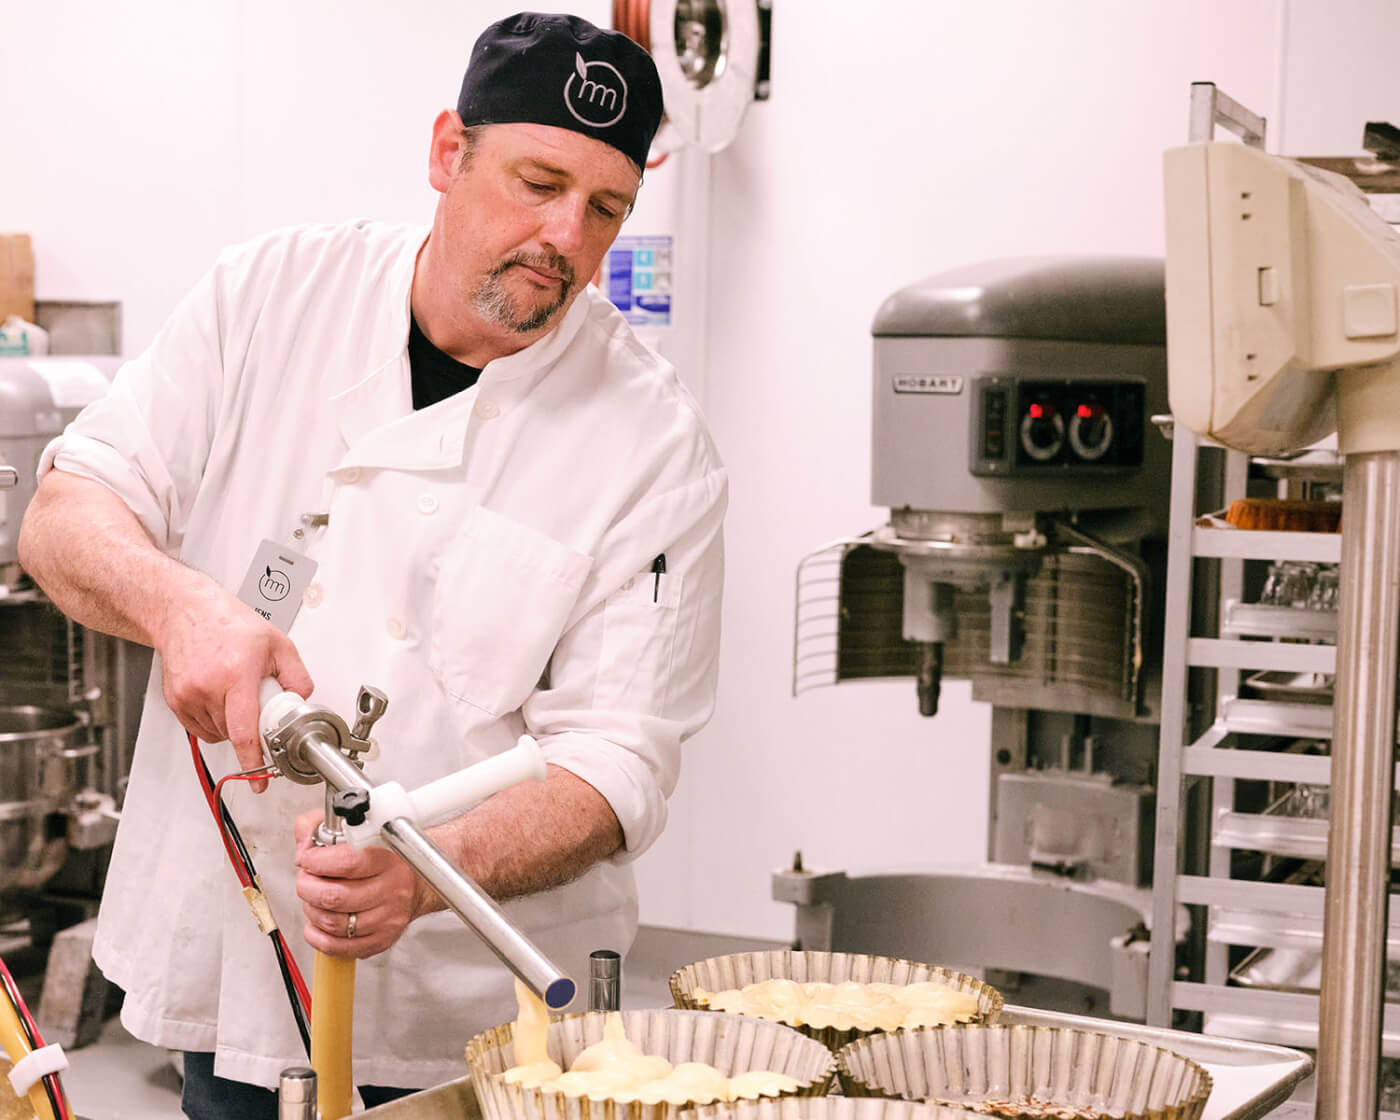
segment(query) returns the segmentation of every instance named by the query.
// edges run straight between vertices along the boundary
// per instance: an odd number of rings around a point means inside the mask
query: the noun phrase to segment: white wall
[[[709,366],[696,379],[733,476],[721,696],[714,723],[691,744],[667,835],[640,863],[644,921],[756,936],[788,937],[791,912],[768,900],[768,874],[801,847],[809,865],[853,867],[981,859],[985,849],[988,714],[959,683],[945,687],[942,713],[931,722],[916,715],[912,685],[855,684],[789,696],[794,573],[800,557],[833,538],[866,530],[884,519],[869,503],[869,321],[886,294],[920,277],[985,257],[1050,252],[1161,252],[1160,150],[1185,140],[1189,82],[1209,79],[1255,111],[1284,120],[1289,150],[1354,152],[1364,118],[1400,119],[1386,44],[1396,42],[1396,14],[1368,0],[1181,0],[1163,4],[1104,0],[865,0],[777,0],[771,101],[755,106],[735,145],[713,159]],[[424,175],[431,117],[453,101],[471,43],[482,25],[519,5],[469,0],[368,0],[154,0],[119,6],[87,0],[10,5],[0,43],[0,115],[5,131],[0,226],[34,235],[39,298],[122,299],[128,352],[138,350],[221,245],[283,223],[364,215],[426,221],[433,200]],[[606,22],[610,4],[579,0],[576,12]],[[676,161],[651,175],[661,192]]]
[[[791,937],[791,909],[768,901],[768,873],[801,848],[808,866],[837,867],[977,861],[986,853],[989,711],[968,701],[966,686],[946,687],[941,712],[933,721],[918,717],[912,684],[852,684],[789,697],[794,569],[802,556],[830,539],[872,528],[884,515],[869,504],[870,322],[883,297],[922,276],[988,257],[1057,252],[1160,253],[1162,242],[1160,151],[1185,140],[1190,82],[1210,79],[1259,112],[1271,113],[1277,73],[1278,4],[1043,2],[845,4],[791,0],[774,8],[773,99],[754,107],[735,145],[716,158],[708,410],[731,468],[726,625],[719,712],[689,756],[676,824],[645,860],[644,916],[659,923]]]

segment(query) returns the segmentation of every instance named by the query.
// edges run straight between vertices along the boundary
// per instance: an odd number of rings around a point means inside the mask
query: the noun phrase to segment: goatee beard
[[[556,254],[537,254],[517,253],[494,267],[482,280],[473,294],[473,306],[486,320],[521,334],[532,333],[545,326],[564,305],[574,290],[575,271],[565,258]],[[505,273],[517,264],[559,274],[561,278],[559,293],[556,298],[535,308],[523,316],[517,312],[515,300],[502,281]]]

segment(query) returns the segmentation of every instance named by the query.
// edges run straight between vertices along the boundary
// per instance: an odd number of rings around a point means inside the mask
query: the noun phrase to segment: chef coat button
[[[495,401],[483,398],[478,400],[475,405],[473,410],[476,416],[485,420],[489,420],[497,417],[500,413],[500,407]]]
[[[313,583],[308,586],[303,594],[303,601],[307,606],[314,607],[320,605],[324,597],[324,591],[321,585],[317,583]]]
[[[343,481],[347,484],[354,484],[361,478],[361,470],[357,467],[351,467],[346,469],[343,475]]]
[[[433,494],[422,494],[417,501],[417,506],[420,512],[424,514],[431,514],[437,511],[439,507],[439,501]]]
[[[386,623],[386,631],[391,638],[395,640],[401,640],[407,635],[407,627],[403,620],[396,617],[390,617]]]

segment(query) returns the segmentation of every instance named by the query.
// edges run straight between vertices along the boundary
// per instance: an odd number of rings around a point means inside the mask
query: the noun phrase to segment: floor
[[[70,1068],[63,1076],[63,1083],[75,1112],[86,1120],[180,1120],[180,1078],[167,1052],[131,1038],[115,1016],[106,1022],[98,1041],[68,1053]],[[644,927],[624,964],[622,1006],[632,1008],[671,1006],[667,979],[678,964],[724,953],[776,947],[777,943]],[[34,1002],[27,985],[21,983],[27,1001]]]
[[[76,1114],[89,1120],[179,1120],[183,1115],[180,1109],[180,1078],[168,1052],[133,1039],[115,1017],[107,1021],[97,1042],[68,1053],[70,1066],[61,1079]]]

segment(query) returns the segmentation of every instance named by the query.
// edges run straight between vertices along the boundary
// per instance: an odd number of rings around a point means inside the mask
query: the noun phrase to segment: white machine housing
[[[1227,446],[1257,455],[1281,455],[1309,446],[1340,427],[1342,452],[1400,448],[1400,423],[1383,390],[1400,346],[1397,287],[1400,283],[1400,237],[1370,206],[1361,190],[1342,176],[1239,144],[1213,141],[1174,148],[1165,152],[1168,335],[1171,410],[1178,422]]]

